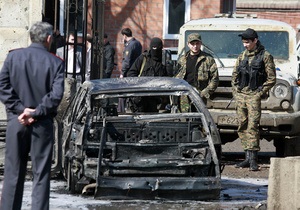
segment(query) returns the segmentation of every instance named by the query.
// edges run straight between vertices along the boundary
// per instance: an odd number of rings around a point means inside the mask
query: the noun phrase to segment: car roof
[[[253,28],[258,28],[256,29],[262,28],[262,29],[267,27],[274,26],[278,26],[278,30],[281,27],[287,28],[292,28],[289,24],[280,21],[267,19],[251,18],[203,18],[205,19],[200,19],[192,20],[184,24],[184,26],[195,25],[200,25],[205,24],[203,25],[208,25],[211,27],[222,26],[224,31],[226,28],[224,30],[224,25],[235,27],[239,28],[243,30],[248,27]],[[232,31],[232,28],[227,29]]]
[[[101,79],[86,81],[82,84],[82,87],[89,90],[91,94],[96,94],[108,92],[136,92],[137,90],[142,91],[188,91],[193,89],[185,80],[169,77],[126,77],[124,78],[117,78]]]

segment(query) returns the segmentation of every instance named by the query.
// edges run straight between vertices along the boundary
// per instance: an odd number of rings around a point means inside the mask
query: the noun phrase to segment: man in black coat
[[[104,53],[103,60],[103,78],[110,78],[113,70],[114,68],[114,59],[115,51],[113,47],[108,40],[108,38],[107,34],[104,34],[103,49],[103,55]]]
[[[62,99],[64,91],[64,64],[63,60],[50,53],[49,49],[52,37],[53,27],[49,24],[45,22],[38,22],[33,24],[29,32],[32,43],[29,47],[10,51],[3,65],[0,75],[0,100],[5,105],[7,113],[6,147],[4,177],[0,209],[3,210],[21,210],[23,191],[28,159],[30,154],[32,165],[33,180],[32,191],[32,210],[49,210],[50,181],[52,154],[54,140],[53,131],[53,119],[57,113],[57,109]]]
[[[125,29],[122,29],[121,33],[123,37],[124,43],[124,49],[123,53],[122,66],[120,78],[126,77],[127,75],[128,70],[130,69],[132,65],[138,57],[139,56],[141,55],[142,51],[142,46],[140,42],[132,36],[132,32],[131,29],[127,28],[123,28]]]
[[[166,69],[166,67],[162,62],[162,55],[163,43],[161,39],[157,37],[156,37],[152,39],[151,40],[150,45],[150,49],[141,54],[135,61],[131,67],[127,74],[128,77],[145,76],[167,76],[169,75]]]
[[[162,55],[163,43],[161,39],[156,37],[151,40],[150,45],[150,49],[141,54],[135,61],[128,72],[126,77],[154,76],[173,76],[167,72],[166,67],[162,62]],[[154,97],[148,96],[150,97],[136,97],[131,100],[130,108],[134,112],[158,112],[158,105],[162,103],[162,98],[158,97]]]

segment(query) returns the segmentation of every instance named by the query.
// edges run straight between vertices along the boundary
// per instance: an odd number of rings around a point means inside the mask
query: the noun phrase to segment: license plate
[[[236,126],[238,125],[238,121],[237,117],[231,116],[219,116],[218,119],[218,125],[227,125]]]

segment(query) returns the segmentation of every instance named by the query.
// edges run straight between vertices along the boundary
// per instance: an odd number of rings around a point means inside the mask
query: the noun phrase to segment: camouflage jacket
[[[219,83],[219,78],[217,66],[213,57],[209,54],[202,51],[201,51],[196,63],[196,65],[198,73],[197,80],[195,80],[193,86],[196,87],[202,97],[209,98],[211,94],[215,91]],[[184,79],[186,74],[186,68],[187,58],[190,53],[190,51],[187,52],[187,53],[179,58],[175,71],[175,77],[178,78]]]
[[[251,52],[247,50],[246,50],[239,55],[236,62],[235,66],[233,70],[232,79],[233,94],[234,94],[238,91],[239,91],[246,94],[256,94],[257,92],[261,92],[261,96],[265,94],[275,85],[276,81],[276,74],[275,65],[273,60],[273,56],[267,51],[265,50],[264,46],[259,43],[258,41],[256,50],[255,50]],[[266,76],[266,80],[263,84],[261,88],[257,90],[252,90],[247,86],[242,89],[243,90],[238,90],[238,68],[240,64],[240,62],[245,58],[243,57],[248,56],[249,62],[250,64],[251,62],[255,56],[257,54],[264,49],[263,63],[264,61]]]

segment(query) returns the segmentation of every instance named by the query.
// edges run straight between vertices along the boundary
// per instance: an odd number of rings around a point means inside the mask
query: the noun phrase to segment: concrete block
[[[268,198],[267,202],[268,210],[283,210],[292,209],[299,210],[300,208],[300,165],[300,155],[295,157],[277,158],[271,158],[271,161],[269,175]]]
[[[42,19],[43,1],[38,0],[22,1],[0,0],[0,47],[1,51],[0,56],[0,68],[2,68],[3,63],[9,50],[17,48],[26,47],[30,44],[29,34],[28,31],[32,24],[37,21],[41,21]]]

